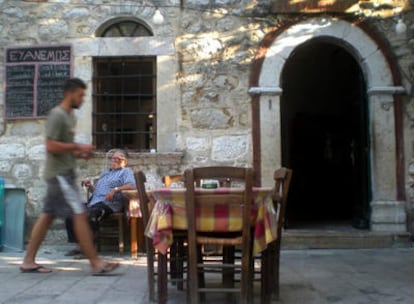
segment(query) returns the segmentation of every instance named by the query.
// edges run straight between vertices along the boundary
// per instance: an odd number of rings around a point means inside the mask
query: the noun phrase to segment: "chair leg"
[[[273,248],[274,249],[273,256],[274,256],[273,263],[273,290],[273,295],[276,300],[279,300],[280,290],[280,243],[277,242]]]
[[[170,248],[170,277],[172,281],[172,285],[176,285],[176,281],[175,280],[177,277],[177,257],[178,255],[177,250],[178,250],[177,246],[177,242],[173,242],[173,243]]]
[[[250,288],[251,281],[250,283],[251,275],[250,273],[251,269],[251,249],[249,248],[250,249],[243,250],[242,262],[241,273],[241,292],[240,303],[243,304],[250,304],[251,302],[249,301],[251,292],[249,286]]]
[[[158,279],[157,277],[158,285],[158,303],[161,304],[166,304],[167,302],[167,256],[159,252],[158,255]]]
[[[119,251],[120,255],[122,255],[124,251],[124,222],[123,217],[119,217],[118,220],[118,243]]]
[[[271,282],[270,283],[271,279],[270,273],[271,275],[270,266],[271,268],[270,259],[270,248],[266,248],[261,254],[261,304],[266,304],[270,303],[271,297],[270,292],[271,294],[271,290],[270,286]]]
[[[199,304],[199,294],[198,289],[199,285],[198,278],[199,280],[198,273],[198,269],[197,265],[198,261],[198,249],[196,245],[194,244],[192,245],[190,241],[188,247],[188,275],[187,279],[188,291],[188,302],[192,304]],[[195,244],[195,239],[194,242]]]
[[[205,294],[203,293],[200,294],[198,290],[198,288],[204,288],[205,286],[205,273],[203,268],[201,268],[201,269],[197,267],[197,273],[198,281],[197,292],[198,298],[200,302],[204,302],[205,298]],[[197,248],[197,263],[199,264],[203,264],[203,247],[202,245],[198,245]]]
[[[148,242],[147,245],[147,275],[148,285],[149,301],[154,303],[155,299],[155,292],[154,288],[155,283],[154,276],[154,264],[155,256],[154,247],[152,247],[152,239],[150,239],[146,237],[144,242]]]
[[[205,287],[205,281],[204,272],[201,268],[200,270],[197,266],[198,287],[197,285],[198,289],[200,286],[201,288]],[[201,245],[197,245],[197,264],[203,264],[203,253],[202,255],[203,249]]]

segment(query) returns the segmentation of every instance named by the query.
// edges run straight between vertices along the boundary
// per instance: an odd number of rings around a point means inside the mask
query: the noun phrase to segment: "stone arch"
[[[357,26],[342,20],[334,20],[322,18],[309,20],[293,25],[276,38],[266,53],[259,79],[258,86],[273,86],[280,84],[280,73],[273,73],[275,67],[281,70],[287,59],[295,48],[305,42],[315,38],[322,37],[336,38],[338,42],[343,41],[342,46],[355,56],[365,74],[367,83],[370,88],[382,86],[386,87],[393,85],[392,72],[384,55],[377,45],[362,29]]]
[[[357,25],[339,19],[319,17],[300,21],[300,22],[275,31],[266,37],[253,65],[249,91],[252,96],[254,158],[254,168],[260,173],[258,183],[271,186],[273,169],[281,166],[280,102],[282,72],[286,62],[294,50],[299,46],[316,38],[329,40],[343,48],[353,55],[363,71],[367,88],[367,92],[370,111],[370,133],[372,146],[371,159],[371,168],[373,200],[371,204],[373,211],[371,217],[373,230],[392,230],[405,231],[405,202],[399,202],[403,196],[399,195],[397,185],[402,184],[398,172],[398,164],[400,154],[395,122],[398,117],[397,107],[394,94],[404,93],[404,88],[395,83],[395,75],[386,55],[377,43],[363,30]],[[374,211],[391,207],[395,209],[398,214],[403,213],[398,223],[389,224]]]
[[[142,29],[147,31],[147,34],[141,36],[153,36],[154,34],[152,28],[143,20],[135,17],[129,16],[120,16],[122,17],[117,17],[107,20],[99,25],[95,32],[95,37],[102,37],[107,30],[116,25],[119,24],[126,22],[133,23],[137,25],[138,26],[142,27]]]

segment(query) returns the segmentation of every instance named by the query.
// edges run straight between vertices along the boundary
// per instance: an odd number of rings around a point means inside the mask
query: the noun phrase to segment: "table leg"
[[[172,285],[176,285],[177,271],[177,263],[178,253],[177,242],[175,242],[171,245],[170,250],[170,276],[172,283]]]
[[[132,258],[136,258],[138,257],[137,250],[138,252],[137,234],[137,218],[133,217],[130,218],[131,236],[131,256]]]
[[[233,288],[234,286],[234,277],[235,273],[234,268],[224,268],[223,271],[222,277],[223,281],[223,285],[227,288]],[[235,260],[235,247],[233,246],[223,246],[223,263],[226,264],[234,264]]]
[[[177,289],[181,291],[183,290],[183,284],[184,274],[183,276],[184,268],[184,257],[186,253],[185,253],[183,240],[180,239],[178,243],[177,260],[177,279],[179,279],[179,281],[177,281]]]
[[[167,297],[168,293],[167,288],[167,255],[162,254],[158,251],[158,275],[157,279],[158,291],[158,303],[161,304],[166,304],[167,302]]]
[[[137,250],[140,252],[146,252],[145,245],[145,238],[144,233],[145,229],[143,224],[143,220],[142,218],[138,218],[137,221]]]

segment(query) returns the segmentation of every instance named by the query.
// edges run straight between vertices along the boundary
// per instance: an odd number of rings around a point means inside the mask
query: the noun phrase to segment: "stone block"
[[[24,145],[20,144],[8,143],[10,144],[0,144],[0,160],[12,160],[17,158],[21,158],[25,156],[25,149]]]
[[[208,149],[209,147],[208,140],[205,138],[188,137],[186,141],[187,149],[190,151],[204,151]]]
[[[208,5],[210,4],[210,0],[189,0],[187,1],[188,5],[196,6],[200,5],[203,6]]]
[[[371,226],[371,231],[380,232],[403,232],[407,231],[407,226],[404,224],[384,224],[372,223]]]
[[[43,129],[42,125],[35,121],[24,121],[22,122],[17,122],[12,125],[10,129],[10,135],[14,136],[29,137],[37,136],[42,134],[43,133]]]
[[[89,15],[89,10],[85,8],[79,7],[75,8],[74,8],[66,10],[63,12],[63,16],[66,18],[70,19],[71,21],[83,18]]]
[[[224,129],[228,128],[232,126],[232,117],[222,109],[213,109],[200,109],[191,111],[191,121],[194,128],[203,129]]]
[[[216,39],[209,37],[205,37],[196,41],[195,41],[189,45],[187,49],[190,53],[195,53],[193,54],[200,58],[198,59],[205,59],[215,55],[216,54],[223,48],[222,43],[217,39]]]
[[[31,147],[28,151],[28,158],[32,160],[45,160],[46,156],[46,149],[44,144],[40,144],[42,145],[36,145]]]
[[[239,79],[235,76],[222,75],[218,75],[218,76],[214,78],[213,82],[217,87],[221,89],[232,90],[238,87],[239,83]]]
[[[12,173],[15,178],[19,180],[23,179],[27,179],[32,177],[33,171],[32,173],[32,168],[27,164],[17,164],[13,166]]]
[[[239,135],[235,136],[222,136],[214,139],[212,149],[212,160],[219,162],[225,162],[234,161],[243,157],[245,157],[248,151],[248,140],[247,136],[242,136]]]
[[[10,8],[3,9],[2,12],[10,17],[15,17],[20,19],[23,18],[24,14],[23,10],[21,8],[17,7],[8,7]]]
[[[374,231],[391,231],[393,232],[400,231],[402,232],[407,230],[406,224],[407,214],[406,216],[405,202],[401,201],[375,201],[371,203],[371,229]]]
[[[5,161],[0,161],[0,172],[9,172],[11,169],[12,165],[13,164],[9,161],[3,160]]]
[[[241,113],[239,116],[239,122],[240,126],[247,126],[248,122],[249,122],[249,118],[247,113]]]
[[[68,34],[68,25],[65,21],[61,20],[53,19],[49,19],[46,24],[41,25],[39,29],[39,34],[40,38],[47,41],[48,40],[64,37]]]

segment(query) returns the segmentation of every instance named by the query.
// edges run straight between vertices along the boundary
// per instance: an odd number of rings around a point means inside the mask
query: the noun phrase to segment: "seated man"
[[[126,167],[127,165],[127,153],[121,150],[117,150],[112,156],[111,168],[103,172],[95,185],[92,185],[89,180],[85,180],[82,182],[92,194],[87,205],[91,227],[96,238],[99,227],[99,222],[110,216],[113,212],[121,212],[123,209],[125,199],[121,192],[123,190],[132,190],[136,189],[135,179],[132,169]],[[66,219],[66,226],[69,242],[77,242],[74,238],[72,223],[71,219]],[[79,253],[78,248],[67,253],[67,255],[75,255]]]

